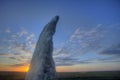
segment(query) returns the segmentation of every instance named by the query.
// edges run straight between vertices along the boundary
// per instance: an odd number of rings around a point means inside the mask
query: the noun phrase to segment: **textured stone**
[[[60,16],[55,16],[44,28],[40,35],[39,39],[36,45],[36,47],[34,51],[34,53],[32,57],[31,63],[29,69],[29,70],[26,76],[26,80],[56,80],[56,75],[55,64],[52,56],[53,48],[53,43],[52,39],[55,32],[57,21],[58,23],[59,17]]]

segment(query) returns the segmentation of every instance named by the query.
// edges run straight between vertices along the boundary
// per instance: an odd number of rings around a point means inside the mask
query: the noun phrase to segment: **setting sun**
[[[27,66],[25,70],[25,72],[28,72],[29,68],[29,66]]]

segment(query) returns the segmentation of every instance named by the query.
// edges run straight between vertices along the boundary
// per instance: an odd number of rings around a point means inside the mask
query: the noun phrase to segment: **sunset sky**
[[[116,70],[120,70],[120,1],[118,0],[0,0],[0,71],[27,71],[28,69],[29,64],[33,54],[34,49],[40,33],[42,30],[45,24],[47,24],[54,16],[59,15],[60,19],[57,25],[56,33],[55,33],[53,41],[54,41],[54,50],[53,55],[56,65],[56,67],[57,71],[61,72],[65,72],[88,71],[101,71]]]

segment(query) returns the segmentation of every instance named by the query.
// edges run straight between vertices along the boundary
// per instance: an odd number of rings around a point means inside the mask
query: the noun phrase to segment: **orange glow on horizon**
[[[28,72],[29,68],[29,66],[20,66],[22,67],[16,67],[15,69],[11,69],[14,71],[21,72]]]
[[[23,66],[17,66],[19,67],[15,66],[17,67],[6,66],[2,66],[0,67],[0,71],[9,71],[22,72],[28,72],[29,68],[29,64],[27,64]]]
[[[89,65],[89,68],[88,65],[83,65],[69,66],[57,66],[56,69],[57,72],[78,72],[91,71],[102,71],[105,70],[103,71],[108,70],[118,70],[120,69],[115,66],[114,65],[110,67],[108,67],[109,65],[108,64],[100,66],[99,64],[94,65],[96,64],[92,65]],[[15,66],[17,67],[13,66],[15,67],[11,66],[6,66],[0,65],[0,71],[10,71],[23,72],[28,72],[29,68],[29,64],[26,64],[22,66]]]

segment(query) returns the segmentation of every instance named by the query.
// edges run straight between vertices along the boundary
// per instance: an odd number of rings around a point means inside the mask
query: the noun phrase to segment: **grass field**
[[[98,71],[94,72],[61,72],[57,73],[57,80],[120,80],[120,71]],[[2,72],[1,70],[0,75],[0,80],[25,80],[25,77],[26,73],[24,72]]]

